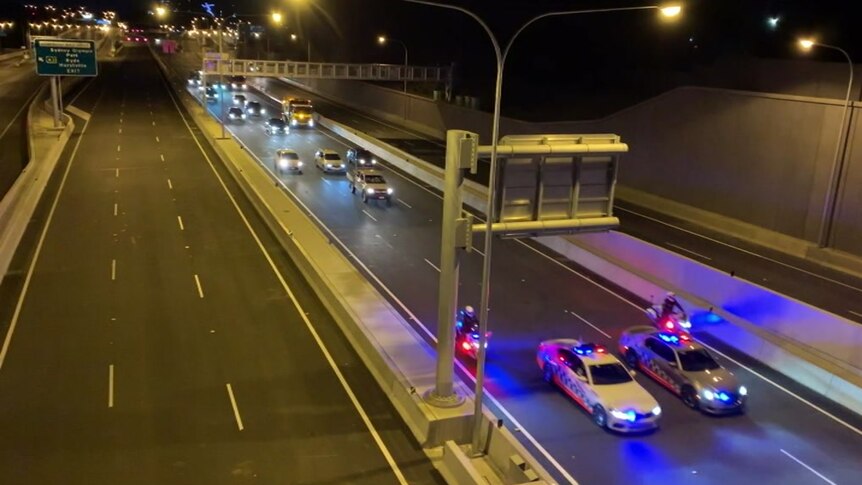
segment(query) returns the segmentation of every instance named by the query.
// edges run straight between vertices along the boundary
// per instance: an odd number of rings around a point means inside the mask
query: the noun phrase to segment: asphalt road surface
[[[789,484],[856,483],[862,471],[862,419],[751,360],[718,345],[719,361],[738,375],[751,392],[747,415],[716,418],[693,412],[653,381],[638,375],[638,380],[657,398],[664,411],[661,430],[647,435],[623,437],[603,432],[566,396],[544,383],[535,362],[536,344],[547,338],[578,337],[614,348],[620,332],[628,326],[647,323],[642,309],[647,304],[609,282],[533,244],[506,240],[495,243],[491,293],[491,328],[486,387],[493,399],[491,406],[564,483],[571,477],[585,484],[632,483]],[[367,205],[351,193],[343,176],[327,175],[308,167],[302,175],[284,175],[282,179],[292,195],[308,207],[350,256],[430,342],[436,332],[436,316],[441,206],[440,194],[390,168],[384,172],[396,196],[391,207],[370,201]],[[309,167],[316,148],[330,148],[344,154],[349,144],[324,129],[294,129],[286,136],[265,136],[261,117],[228,124],[228,128],[271,170],[276,148],[293,147]],[[482,255],[475,251],[462,259],[460,299],[463,305],[478,302]],[[186,86],[186,74],[197,67],[196,57],[173,58],[176,86]],[[280,110],[278,103],[252,90],[246,96],[262,101],[271,114]],[[214,117],[222,113],[219,102],[208,105]],[[464,360],[465,375],[471,373],[471,362]],[[277,94],[298,93],[283,86]]]
[[[862,279],[811,262],[743,241],[730,235],[711,230],[628,203],[617,201],[614,211],[621,221],[620,231],[662,247],[686,257],[824,309],[847,319],[862,322]],[[290,93],[300,97],[313,99],[316,110],[325,116],[358,129],[440,167],[444,166],[445,144],[441,141],[374,118],[364,113],[332,102],[311,93],[293,88],[277,80],[264,78],[258,81],[267,91],[279,96]],[[480,162],[478,175],[467,175],[477,182],[487,184],[489,164]],[[626,169],[624,157],[622,169]]]
[[[4,293],[3,346],[0,355],[0,479],[3,484],[221,484],[250,483],[333,484],[440,483],[440,479],[389,401],[285,254],[213,156],[194,127],[189,129],[147,49],[130,47],[118,62],[107,63],[73,105],[90,116],[81,120],[50,186],[60,195],[41,205],[33,224],[46,228],[23,253],[32,255],[33,267],[17,261],[21,296]]]

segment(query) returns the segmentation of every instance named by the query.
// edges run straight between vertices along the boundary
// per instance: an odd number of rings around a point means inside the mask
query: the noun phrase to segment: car
[[[254,101],[248,101],[245,106],[246,113],[250,116],[262,116],[266,114],[266,110],[263,107],[260,102]]]
[[[264,123],[264,127],[266,135],[283,134],[289,134],[289,128],[287,124],[280,118],[271,118]]]
[[[233,97],[233,103],[234,105],[245,106],[247,102],[247,99],[245,95],[241,94],[235,94]]]
[[[624,359],[631,368],[642,372],[682,399],[688,407],[712,414],[744,413],[748,391],[731,372],[721,366],[710,354],[707,349],[687,335],[660,331],[654,327],[644,325],[632,327],[624,331],[619,340],[619,350]]]
[[[206,87],[204,91],[205,93],[205,98],[207,102],[216,102],[217,100],[217,92],[214,88],[210,87]]]
[[[377,165],[377,160],[371,152],[362,148],[352,148],[347,151],[346,156],[348,163],[360,167],[371,167]]]
[[[247,82],[245,76],[231,76],[228,80],[228,84],[232,90],[243,90],[247,89]]]
[[[246,115],[241,108],[235,107],[230,107],[227,112],[228,119],[236,121],[241,121],[246,119]]]
[[[279,173],[292,172],[302,174],[303,163],[296,151],[288,148],[284,148],[276,151],[275,161],[276,159],[276,169]]]
[[[319,149],[315,154],[315,163],[317,167],[326,173],[344,173],[346,170],[346,166],[340,156],[335,150],[327,149]]]
[[[191,71],[188,78],[188,84],[191,86],[199,86],[201,83],[201,75],[199,71]]]
[[[650,431],[658,428],[662,410],[654,397],[633,379],[633,373],[602,346],[573,339],[564,338],[542,341],[538,347],[536,359],[545,381],[560,388],[580,406],[590,414],[595,424],[604,429],[622,433]]]
[[[346,175],[350,186],[351,192],[355,194],[358,189],[363,202],[367,203],[369,199],[385,200],[387,205],[391,205],[391,199],[394,191],[387,183],[384,177],[380,172],[370,169],[353,169],[347,171]]]

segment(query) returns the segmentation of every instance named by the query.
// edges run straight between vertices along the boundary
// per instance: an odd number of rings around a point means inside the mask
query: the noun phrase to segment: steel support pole
[[[62,127],[60,116],[59,101],[58,76],[53,76],[50,78],[50,82],[52,105],[53,116],[54,122],[54,127],[58,128]]]
[[[460,258],[460,250],[455,246],[457,221],[462,212],[462,196],[463,172],[458,166],[458,156],[461,133],[450,129],[447,133],[447,139],[442,226],[437,331],[437,366],[435,387],[427,392],[424,397],[430,404],[441,407],[454,407],[463,403],[465,397],[456,392],[453,385],[454,371],[454,319],[457,305]]]
[[[222,23],[219,21],[219,59],[216,65],[219,67],[219,90],[220,110],[221,138],[225,140],[226,136],[225,117],[226,116],[224,100],[224,92],[225,88],[224,77],[222,73],[223,69],[222,63],[223,61],[223,30]]]

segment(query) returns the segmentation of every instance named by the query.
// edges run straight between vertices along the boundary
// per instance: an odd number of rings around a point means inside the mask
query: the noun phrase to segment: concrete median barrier
[[[471,399],[456,408],[439,408],[428,405],[420,396],[434,385],[436,353],[354,264],[349,250],[339,250],[337,238],[316,218],[275,174],[235,137],[220,138],[221,127],[191,95],[178,85],[175,90],[182,104],[227,169],[338,324],[413,433],[443,474],[453,480],[469,477],[477,483],[548,483],[552,481],[546,471],[509,432],[496,426],[497,419],[487,411],[483,416],[489,442],[489,453],[479,460],[448,454],[443,450],[447,442],[461,444],[469,442],[473,419]],[[468,396],[472,393],[462,382],[455,384],[460,393]],[[171,77],[169,68],[156,56],[167,77]],[[459,481],[449,483],[471,483]]]

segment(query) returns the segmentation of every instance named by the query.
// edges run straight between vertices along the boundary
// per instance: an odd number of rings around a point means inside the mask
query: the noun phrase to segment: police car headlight
[[[702,392],[703,397],[708,400],[712,400],[716,397],[715,396],[714,392],[708,389],[704,389]]]
[[[394,190],[391,188],[387,188],[387,190],[386,191],[388,195],[389,195],[393,194]]]
[[[656,416],[658,416],[660,415],[662,411],[660,407],[661,406],[657,406],[652,409],[652,414]]]
[[[366,190],[366,193],[369,194],[373,194],[375,193],[374,189],[370,188]]]
[[[634,422],[636,418],[635,412],[631,410],[623,411],[615,409],[610,409],[610,413],[614,418],[631,422]]]
[[[747,394],[747,388],[744,386],[740,386],[738,393],[742,396],[746,396]]]

